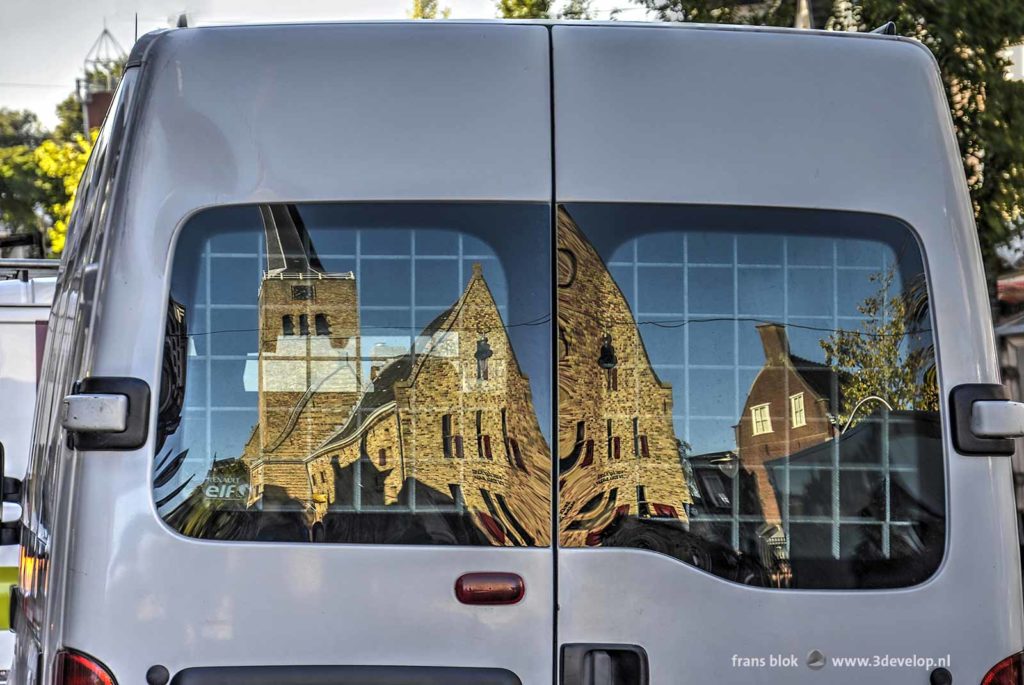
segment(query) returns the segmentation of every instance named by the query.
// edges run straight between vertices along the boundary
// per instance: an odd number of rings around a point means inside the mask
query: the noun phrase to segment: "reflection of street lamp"
[[[893,411],[893,407],[882,397],[876,395],[872,395],[863,398],[855,405],[845,426],[840,432],[840,435],[844,434],[850,427],[854,418],[861,407],[863,405],[867,402],[872,400],[880,402],[886,407],[889,412]]]

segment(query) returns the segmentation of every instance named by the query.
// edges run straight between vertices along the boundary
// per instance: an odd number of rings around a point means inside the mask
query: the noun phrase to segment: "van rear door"
[[[730,682],[794,683],[927,682],[935,669],[949,669],[956,682],[979,682],[991,666],[1022,648],[1020,590],[1008,459],[958,454],[950,439],[947,395],[957,384],[998,382],[973,223],[935,63],[920,46],[898,39],[705,29],[555,26],[553,32],[558,272],[558,439],[559,471],[558,636],[564,685],[592,682],[637,683]]]
[[[423,23],[205,28],[167,32],[153,40],[141,63],[140,106],[124,171],[131,198],[118,197],[119,217],[105,263],[118,266],[103,276],[104,314],[97,323],[90,376],[142,378],[154,393],[150,440],[141,450],[97,452],[83,448],[76,461],[76,527],[89,535],[74,539],[59,643],[101,660],[120,682],[142,682],[159,665],[181,683],[549,683],[553,668],[553,553],[550,546],[550,103],[549,37],[545,26],[467,26]]]

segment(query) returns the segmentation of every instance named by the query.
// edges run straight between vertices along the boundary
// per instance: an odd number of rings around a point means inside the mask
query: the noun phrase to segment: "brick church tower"
[[[304,459],[347,419],[360,397],[362,385],[361,375],[357,286],[353,273],[327,273],[321,264],[296,208],[291,205],[260,205],[267,246],[266,267],[259,292],[258,423],[245,449],[244,460],[251,466],[254,500],[265,494],[264,483],[284,488],[281,494],[310,504],[313,496]]]

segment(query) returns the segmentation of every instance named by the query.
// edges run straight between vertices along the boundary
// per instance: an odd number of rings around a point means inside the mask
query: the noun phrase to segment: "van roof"
[[[312,27],[366,25],[497,25],[580,26],[628,28],[742,32],[749,33],[774,33],[804,36],[824,36],[832,38],[853,38],[883,41],[904,41],[917,43],[917,41],[902,36],[871,32],[853,32],[818,29],[801,29],[790,27],[683,22],[634,21],[527,19],[466,19],[417,20],[407,19],[378,19],[323,21],[277,21],[205,25],[155,30],[140,37],[133,47],[126,66],[135,66],[141,63],[147,48],[158,36],[184,31],[239,30],[270,27]]]

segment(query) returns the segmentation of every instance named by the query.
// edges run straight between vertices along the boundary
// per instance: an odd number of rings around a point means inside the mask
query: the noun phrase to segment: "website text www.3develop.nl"
[[[952,662],[949,654],[939,657],[933,656],[907,655],[827,656],[819,650],[812,650],[805,658],[794,654],[774,654],[758,656],[731,655],[731,667],[752,669],[773,668],[799,668],[804,666],[813,670],[823,669],[827,666],[833,668],[897,668],[929,670],[942,667],[948,668]]]

